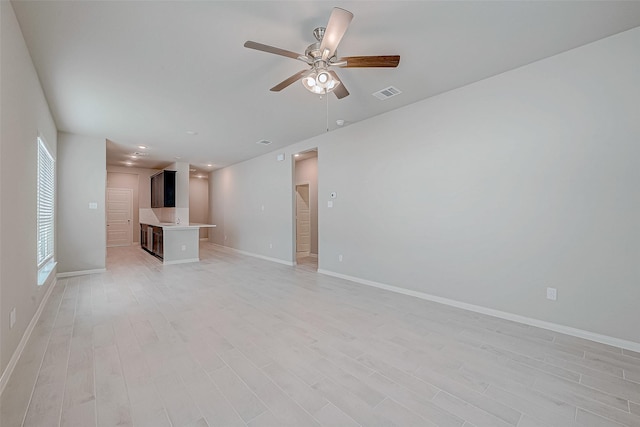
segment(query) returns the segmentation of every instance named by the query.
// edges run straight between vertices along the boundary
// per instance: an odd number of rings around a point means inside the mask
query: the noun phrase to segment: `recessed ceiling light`
[[[143,145],[139,145],[138,148],[144,150],[148,148],[148,147]]]
[[[342,119],[338,119],[337,121],[336,119],[336,124],[339,126],[343,126],[344,124],[344,120]]]
[[[196,169],[194,168],[190,168],[190,172],[196,172]]]
[[[207,167],[211,167],[214,165],[212,164],[207,164]]]
[[[190,130],[188,130],[185,132],[189,135],[193,135],[194,136],[200,134],[196,131]]]
[[[299,154],[294,154],[294,157],[298,157],[301,155]]]
[[[137,159],[137,155],[131,155],[130,157],[133,159]]]
[[[182,159],[180,158],[182,157],[178,156],[173,157],[177,160]]]
[[[125,165],[127,166],[131,166],[134,164],[131,162],[127,162],[129,161],[125,162]]]

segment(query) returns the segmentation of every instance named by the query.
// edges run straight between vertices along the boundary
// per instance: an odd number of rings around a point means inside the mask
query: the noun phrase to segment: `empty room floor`
[[[316,272],[318,268],[318,259],[317,255],[313,256],[303,256],[297,257],[296,262],[296,268],[306,270],[313,272]]]
[[[165,266],[138,247],[108,248],[108,273],[59,279],[2,397],[0,426],[244,426],[515,426],[640,426],[640,354],[470,312],[238,254],[202,242],[200,263]]]

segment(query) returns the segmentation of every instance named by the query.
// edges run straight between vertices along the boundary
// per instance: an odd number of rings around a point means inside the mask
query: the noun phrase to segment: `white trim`
[[[213,245],[241,254],[261,259],[281,264],[294,267],[295,263],[291,261],[287,261],[275,258],[265,256],[250,252],[244,251],[230,247],[217,244],[213,242]]]
[[[637,352],[640,352],[640,343],[635,342],[600,334],[567,326],[493,309],[436,296],[417,291],[402,288],[330,271],[322,269],[317,269],[318,273],[394,292],[459,308],[466,310],[516,322],[549,330],[556,332],[605,344]]]
[[[107,271],[105,267],[101,269],[86,270],[80,271],[73,271],[69,272],[59,273],[55,276],[58,278],[62,278],[78,276],[85,275],[101,273],[103,273]]]
[[[189,259],[184,259],[169,261],[164,261],[163,259],[163,265],[170,265],[187,263],[198,262],[201,260],[198,258],[193,258]]]
[[[41,315],[42,312],[54,288],[57,284],[57,279],[54,278],[52,283],[48,288],[36,312],[32,318],[24,333],[5,370],[0,378],[0,396],[2,395],[19,360]]]

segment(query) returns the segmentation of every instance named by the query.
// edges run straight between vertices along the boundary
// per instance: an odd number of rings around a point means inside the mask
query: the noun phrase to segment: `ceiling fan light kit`
[[[336,73],[329,67],[353,68],[376,67],[394,68],[398,66],[400,58],[398,55],[372,56],[358,56],[337,58],[337,48],[353,18],[353,14],[346,10],[335,7],[332,12],[326,27],[319,27],[313,30],[313,34],[317,41],[306,48],[304,55],[267,45],[251,41],[244,42],[245,47],[291,58],[307,63],[311,68],[307,70],[303,70],[293,75],[270,89],[275,92],[280,91],[300,79],[303,86],[312,93],[321,95],[333,92],[339,100],[350,94]]]
[[[341,82],[334,79],[330,73],[325,69],[320,69],[319,71],[313,70],[306,76],[300,80],[305,88],[313,93],[322,95],[333,91]]]

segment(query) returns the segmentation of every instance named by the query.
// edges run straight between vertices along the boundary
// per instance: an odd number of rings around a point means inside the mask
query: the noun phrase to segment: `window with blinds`
[[[54,257],[54,211],[55,189],[55,164],[53,159],[46,147],[42,139],[38,136],[38,154],[37,177],[37,261],[39,269]]]

